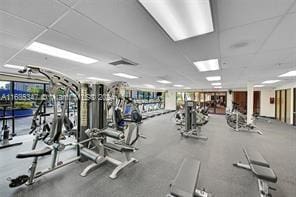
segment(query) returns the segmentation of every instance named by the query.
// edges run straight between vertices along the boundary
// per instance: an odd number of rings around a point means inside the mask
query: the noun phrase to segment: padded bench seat
[[[259,179],[275,183],[277,182],[277,177],[272,169],[268,167],[265,167],[257,165],[253,165],[251,164],[250,166],[252,171],[256,176]]]
[[[201,162],[196,160],[187,158],[183,160],[183,161],[177,175],[173,181],[171,185],[170,191],[171,195],[175,196],[176,197],[193,197],[195,194],[196,185],[197,185],[200,168]]]
[[[253,149],[249,148],[244,148],[243,151],[246,156],[246,159],[247,157],[249,163],[252,164],[266,167],[270,167],[269,163],[267,162],[259,152]]]
[[[44,147],[46,148],[34,150],[27,152],[17,154],[16,158],[23,159],[21,158],[37,157],[41,156],[50,155],[52,151],[53,150],[49,147]]]
[[[104,143],[103,145],[108,148],[119,152],[132,152],[135,150],[132,148],[127,146],[114,144],[112,143]]]
[[[249,163],[250,169],[255,175],[257,178],[263,180],[275,183],[276,181],[277,183],[277,177],[272,169],[271,169],[269,164],[258,151],[255,150],[250,148],[244,148],[243,151]]]

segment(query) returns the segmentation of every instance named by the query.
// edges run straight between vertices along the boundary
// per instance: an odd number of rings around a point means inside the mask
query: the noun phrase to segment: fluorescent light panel
[[[296,70],[292,71],[290,71],[286,73],[279,76],[280,77],[291,77],[296,76]]]
[[[205,78],[209,81],[217,81],[221,80],[221,76],[210,76]]]
[[[21,70],[24,69],[24,66],[14,65],[10,64],[6,64],[4,65],[3,66],[3,67],[8,68]]]
[[[211,85],[216,86],[221,86],[223,84],[219,82],[215,83],[211,83]]]
[[[204,34],[215,31],[214,30],[211,9],[209,0],[152,0],[138,0],[153,17],[158,23],[167,33],[174,41],[177,41]]]
[[[185,87],[184,89],[188,89],[187,90],[192,88],[188,87]]]
[[[213,59],[209,60],[201,61],[194,62],[195,66],[199,69],[200,72],[210,71],[219,70],[219,64],[218,59]]]
[[[97,62],[98,60],[81,55],[77,54],[61,49],[51,46],[37,42],[33,42],[33,43],[25,49],[45,54],[60,58],[61,58],[77,62],[85,64],[91,64]]]
[[[176,84],[177,85],[172,85],[175,87],[184,87],[184,85]]]
[[[213,88],[217,89],[221,89],[223,87],[221,86],[216,86]]]
[[[263,82],[261,83],[263,84],[271,84],[279,82],[281,80],[267,80]]]
[[[168,84],[172,83],[172,82],[165,80],[159,80],[156,82],[164,84]]]
[[[155,88],[155,86],[150,84],[145,84],[143,85],[149,88]]]
[[[102,78],[92,77],[91,77],[86,78],[92,80],[103,81],[108,82],[112,80]]]
[[[124,78],[133,79],[139,78],[139,77],[131,75],[124,73],[114,73],[113,75]]]
[[[254,85],[254,87],[264,87],[264,85],[263,85],[257,84],[259,85]]]

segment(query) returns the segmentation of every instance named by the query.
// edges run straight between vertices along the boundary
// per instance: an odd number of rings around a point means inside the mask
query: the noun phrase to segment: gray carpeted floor
[[[169,190],[169,183],[175,176],[183,158],[187,157],[196,158],[202,162],[201,171],[199,179],[199,186],[204,187],[218,197],[257,197],[257,179],[248,171],[233,167],[232,163],[245,160],[242,150],[242,146],[249,146],[256,147],[270,163],[279,178],[276,185],[277,191],[273,192],[273,197],[296,197],[296,128],[273,120],[271,124],[261,121],[256,125],[263,130],[264,135],[246,132],[235,132],[228,127],[223,116],[211,116],[211,120],[203,129],[203,134],[209,137],[208,141],[202,141],[194,139],[181,138],[171,114],[161,116],[146,120],[142,126],[142,133],[148,137],[144,141],[142,138],[138,145],[139,149],[134,156],[141,161],[125,169],[116,180],[111,180],[108,176],[114,167],[110,164],[105,164],[85,178],[78,175],[90,162],[76,163],[40,178],[36,184],[30,187],[23,186],[16,189],[8,189],[8,183],[5,179],[10,176],[15,176],[25,173],[32,159],[16,160],[15,153],[30,149],[31,143],[31,137],[25,137],[25,143],[21,146],[0,150],[0,197],[16,196],[20,197],[25,196],[32,197],[55,196],[92,197],[96,196],[103,197],[140,197],[144,196],[159,197],[165,196]],[[42,158],[43,162],[47,159]]]

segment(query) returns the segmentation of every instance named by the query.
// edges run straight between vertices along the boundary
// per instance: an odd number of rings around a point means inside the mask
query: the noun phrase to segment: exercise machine
[[[248,164],[244,164],[240,162],[233,164],[236,167],[242,168],[248,170],[250,170],[257,178],[259,194],[260,197],[270,197],[272,196],[269,190],[269,189],[273,190],[277,190],[276,189],[269,186],[268,182],[276,183],[277,181],[277,177],[274,172],[270,165],[258,151],[254,149],[248,148],[243,148],[243,151],[245,155],[248,162]]]
[[[10,130],[8,124],[8,120],[13,119],[13,116],[6,116],[6,112],[8,107],[7,105],[2,105],[2,116],[0,118],[1,122],[2,120],[2,125],[0,135],[0,149],[6,148],[23,144],[22,142],[16,142],[10,143],[10,139],[11,141],[13,138],[11,134],[10,135]]]
[[[130,154],[136,151],[136,148],[132,146],[132,141],[133,141],[132,137],[135,132],[136,128],[136,124],[130,124],[128,129],[126,129],[127,133],[125,134],[118,132],[113,129],[109,128],[100,130],[95,128],[86,130],[85,132],[89,137],[88,141],[88,145],[82,148],[81,149],[81,154],[94,162],[85,168],[80,175],[84,177],[88,175],[91,171],[98,167],[103,163],[108,161],[116,166],[116,167],[109,176],[112,180],[118,177],[118,173],[126,167],[133,163],[139,162],[134,158],[132,158]],[[109,156],[108,152],[109,150],[123,153],[125,156],[125,161],[120,161]],[[111,138],[118,141],[114,143],[108,142],[107,138]],[[95,152],[94,149],[100,150]]]
[[[48,135],[49,140],[44,140],[47,146],[36,150],[36,144],[34,150],[22,153],[17,154],[16,158],[21,159],[30,158],[34,158],[31,166],[29,169],[29,175],[21,175],[13,179],[11,178],[7,178],[10,182],[9,187],[16,187],[26,183],[26,185],[32,185],[36,179],[44,175],[54,171],[60,168],[68,165],[80,159],[79,143],[69,143],[67,144],[60,141],[62,134],[67,103],[69,101],[68,97],[70,90],[75,94],[79,100],[80,94],[80,84],[61,73],[48,69],[40,67],[32,66],[27,66],[19,72],[24,73],[29,73],[27,74],[35,73],[42,74],[48,78],[50,82],[49,93],[52,97],[54,101],[54,115],[49,134]],[[66,161],[58,161],[58,155],[69,146],[77,148],[77,156],[74,157]],[[51,154],[52,158],[51,163],[49,167],[41,171],[36,172],[39,157],[46,156]],[[58,100],[58,93],[61,89],[65,93],[63,103],[62,112],[58,114],[57,106]],[[35,121],[33,121],[33,129],[37,127],[36,123],[38,112],[34,115]],[[41,106],[39,110],[40,113]]]
[[[185,101],[185,119],[184,126],[185,126],[183,131],[181,131],[181,135],[187,137],[191,137],[191,138],[207,140],[208,139],[207,137],[200,134],[201,132],[201,127],[207,123],[207,121],[206,117],[202,114],[197,112],[196,109],[196,102],[194,101]]]
[[[255,132],[261,135],[263,135],[262,131],[258,130],[254,124],[249,124],[248,125],[246,116],[239,112],[238,107],[239,106],[237,103],[233,102],[233,107],[231,111],[232,112],[227,112],[226,115],[225,114],[227,124],[236,131],[238,132],[241,130],[246,130],[251,132]]]
[[[214,196],[212,194],[207,192],[204,188],[202,189],[197,188],[201,163],[200,161],[193,159],[185,158],[182,162],[182,163],[175,178],[170,185],[170,194],[167,195],[167,197],[210,197]]]

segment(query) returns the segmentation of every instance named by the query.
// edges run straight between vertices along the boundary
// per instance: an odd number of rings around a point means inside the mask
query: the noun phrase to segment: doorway
[[[239,108],[238,109],[241,113],[246,114],[247,112],[247,91],[235,91],[233,95],[233,100],[234,102],[239,104]],[[254,91],[253,98],[253,113],[256,113],[260,115],[260,91]]]

